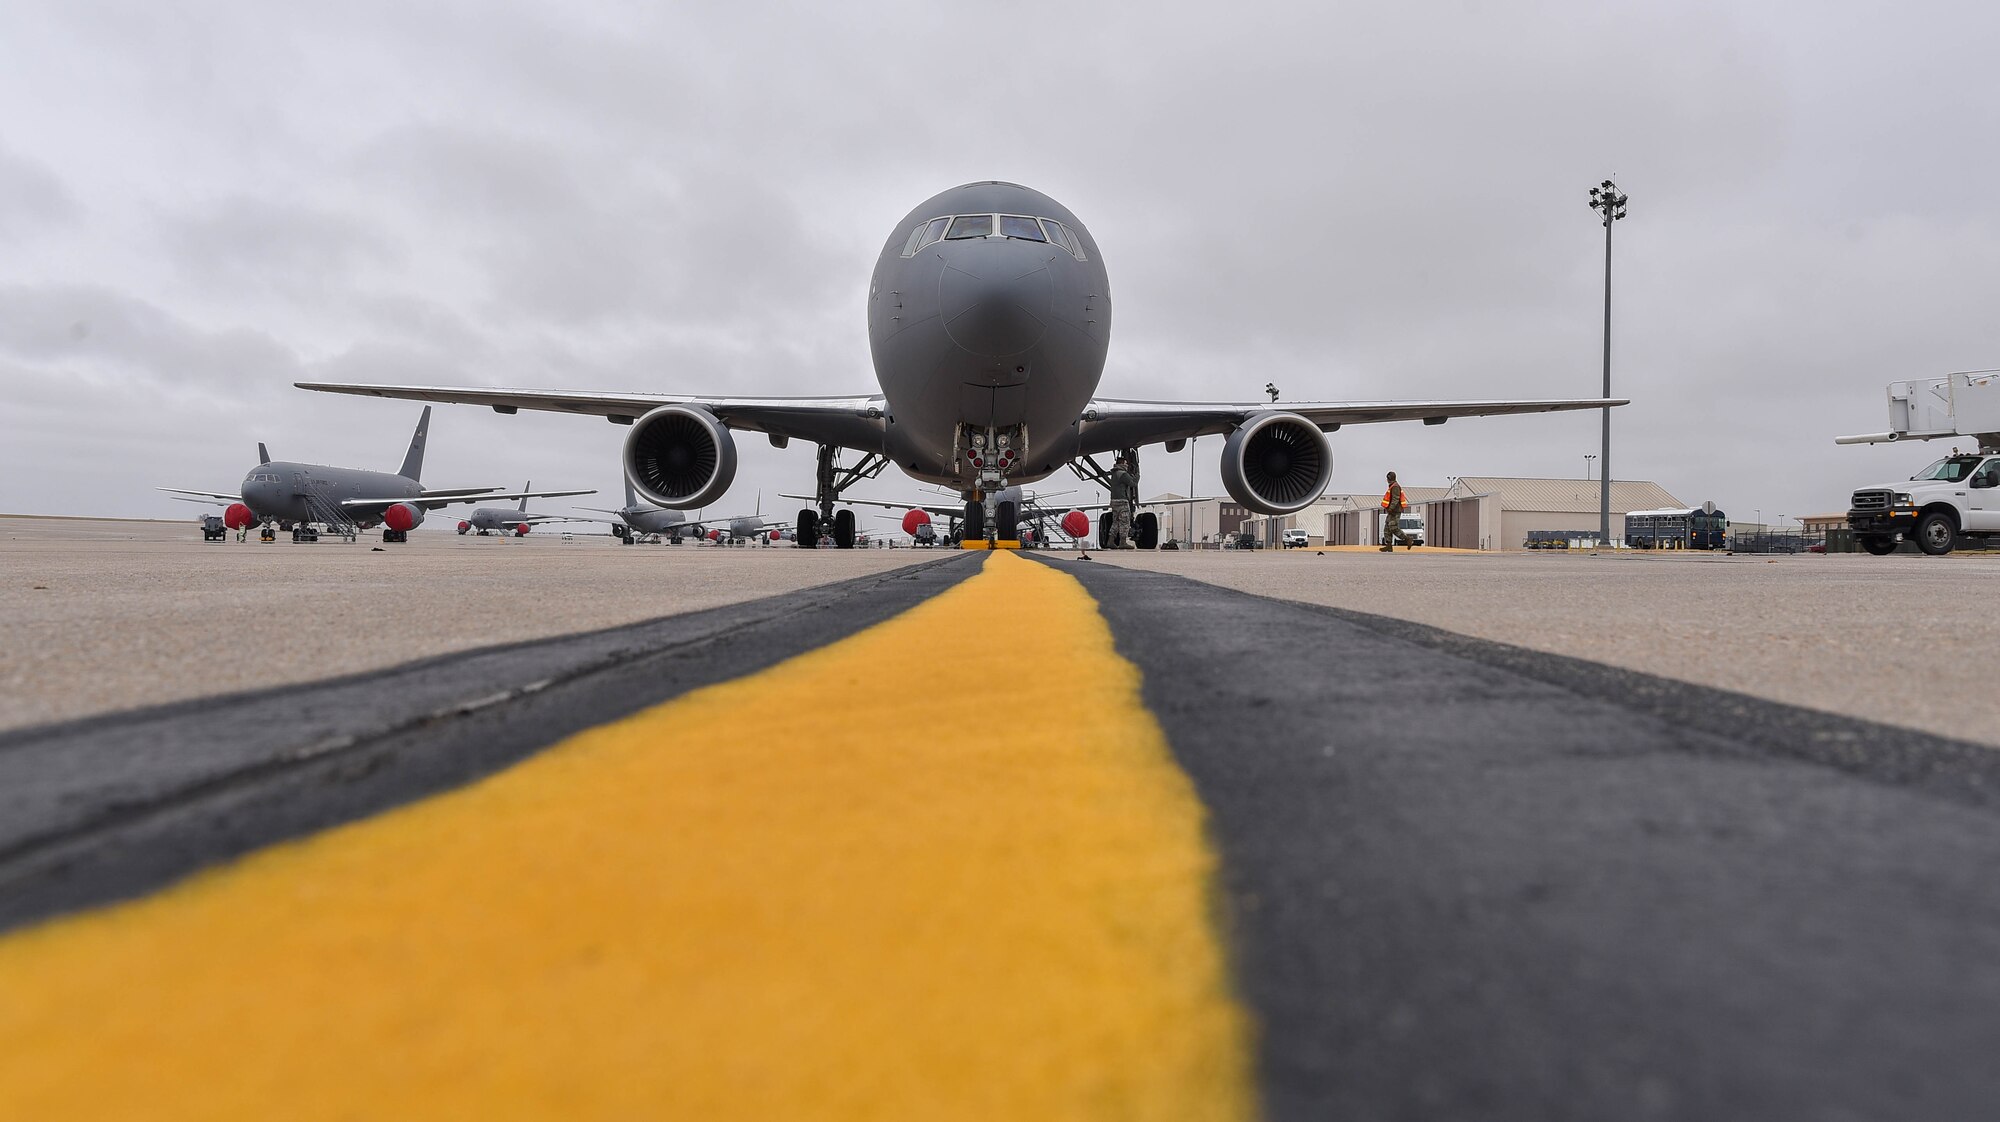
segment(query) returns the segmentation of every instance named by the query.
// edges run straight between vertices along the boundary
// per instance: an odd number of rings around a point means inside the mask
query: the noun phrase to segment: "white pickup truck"
[[[1923,552],[1936,557],[1950,552],[1960,537],[1986,538],[2000,535],[2000,453],[1955,454],[1936,461],[1906,482],[1865,487],[1853,492],[1847,520],[1863,550],[1878,556],[1893,552],[1902,538],[1912,538]]]

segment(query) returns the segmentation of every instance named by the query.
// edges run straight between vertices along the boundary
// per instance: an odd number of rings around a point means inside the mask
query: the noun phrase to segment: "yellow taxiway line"
[[[1066,574],[1007,553],[992,553],[981,573],[904,615],[809,654],[581,734],[505,772],[454,792],[252,856],[145,899],[45,924],[0,939],[0,1118],[648,1118],[1231,1119],[1253,1114],[1248,1020],[1230,993],[1209,895],[1217,862],[1203,839],[1203,813],[1087,592]]]

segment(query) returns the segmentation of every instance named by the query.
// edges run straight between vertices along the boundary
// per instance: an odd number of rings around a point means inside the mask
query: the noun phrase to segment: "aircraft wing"
[[[341,500],[339,504],[343,509],[357,513],[376,513],[396,504],[408,502],[421,506],[427,510],[437,510],[449,505],[493,501],[511,501],[526,498],[558,497],[595,493],[595,490],[576,490],[498,493],[476,489],[436,490],[426,489],[418,497],[368,498],[351,498]]]
[[[172,497],[179,501],[186,501],[205,505],[226,507],[240,500],[234,499],[212,498],[200,498],[178,495]]]
[[[242,501],[239,492],[226,493],[212,492],[163,487],[155,488],[177,496],[194,496],[193,501],[216,502],[228,504]]]
[[[1142,509],[1149,507],[1163,506],[1184,505],[1214,501],[1214,497],[1163,499],[1139,502],[1137,506]],[[1059,504],[1043,507],[1045,511],[1050,512],[1075,510],[1082,511],[1105,511],[1110,509],[1110,503],[1096,504],[1065,505]]]
[[[917,503],[862,499],[843,496],[837,501],[842,504],[871,506],[895,510],[921,509],[933,515],[956,518],[964,515],[964,504],[950,507],[932,506]],[[809,502],[816,501],[812,496],[786,494],[781,497],[805,500]]]
[[[884,429],[885,399],[881,394],[828,397],[730,397],[637,393],[614,394],[589,391],[296,382],[298,388],[326,392],[449,403],[484,405],[504,414],[526,409],[603,416],[617,423],[628,424],[655,408],[671,404],[694,405],[707,409],[730,428],[868,451],[880,451]]]
[[[1081,416],[1081,453],[1091,454],[1231,431],[1252,416],[1270,411],[1299,414],[1328,432],[1349,424],[1419,420],[1426,424],[1440,424],[1453,418],[1596,409],[1626,405],[1630,399],[1578,399],[1466,401],[1286,402],[1175,402],[1098,399],[1088,403]]]

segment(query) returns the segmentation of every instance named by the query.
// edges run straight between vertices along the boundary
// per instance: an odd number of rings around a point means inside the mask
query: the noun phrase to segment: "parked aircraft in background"
[[[515,508],[482,507],[474,510],[469,517],[458,522],[458,534],[476,533],[483,536],[490,533],[511,531],[517,536],[525,536],[535,524],[554,521],[571,521],[564,515],[528,514],[526,493],[531,492],[532,480],[524,485],[523,496]]]
[[[230,530],[270,523],[291,531],[294,541],[317,541],[319,525],[351,540],[362,530],[383,525],[383,542],[404,542],[409,530],[422,523],[428,511],[459,503],[590,494],[590,489],[528,493],[501,493],[498,487],[436,489],[422,487],[420,480],[431,408],[424,407],[401,467],[393,473],[271,460],[264,443],[258,443],[259,464],[247,474],[237,494],[169,488],[159,490],[225,506],[223,519]]]
[[[825,527],[838,548],[856,544],[853,511],[835,509],[845,489],[894,465],[914,478],[951,487],[962,495],[965,532],[970,537],[1018,538],[1020,509],[995,495],[1068,467],[1101,483],[1109,474],[1096,457],[1121,452],[1138,472],[1138,448],[1157,443],[1174,452],[1195,436],[1224,433],[1221,476],[1232,499],[1258,513],[1282,516],[1304,508],[1324,492],[1332,474],[1332,452],[1325,434],[1345,425],[1414,419],[1435,425],[1457,417],[1608,408],[1624,399],[1308,402],[1165,402],[1097,398],[1109,343],[1112,308],[1106,267],[1096,242],[1072,212],[1045,194],[1011,183],[979,182],[950,189],[922,203],[892,230],[878,257],[867,301],[869,339],[879,391],[843,396],[787,398],[299,382],[304,389],[486,406],[507,414],[526,408],[603,416],[631,429],[623,444],[623,470],[645,500],[680,509],[704,507],[727,491],[738,464],[732,431],[762,432],[779,448],[795,438],[817,444],[815,508],[800,511],[798,544],[810,549]],[[860,459],[842,466],[839,455],[851,449]]]
[[[573,520],[611,524],[613,535],[628,545],[644,540],[666,540],[678,545],[688,518],[683,511],[639,502],[629,478],[625,482],[625,504],[620,508],[576,508],[616,516],[612,519],[582,518]]]

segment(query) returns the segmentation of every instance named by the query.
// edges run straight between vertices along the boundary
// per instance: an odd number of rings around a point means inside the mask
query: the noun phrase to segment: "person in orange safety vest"
[[[1381,500],[1384,515],[1381,551],[1392,552],[1396,541],[1401,540],[1406,550],[1414,547],[1410,538],[1401,528],[1400,521],[1406,507],[1406,499],[1394,472],[1387,472],[1387,488]]]

